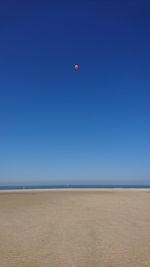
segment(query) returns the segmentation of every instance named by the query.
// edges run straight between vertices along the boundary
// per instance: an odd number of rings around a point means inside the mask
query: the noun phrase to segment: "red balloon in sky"
[[[75,64],[74,67],[75,70],[78,70],[79,69],[79,65],[77,64]]]

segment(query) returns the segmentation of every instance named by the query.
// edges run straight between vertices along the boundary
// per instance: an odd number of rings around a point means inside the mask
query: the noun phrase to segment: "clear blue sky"
[[[69,183],[76,184],[150,184],[150,5],[149,1],[128,0],[118,1],[113,0],[39,1],[1,0],[0,5],[0,184],[44,183],[57,184]],[[80,67],[78,72],[73,71],[73,66],[77,62]]]

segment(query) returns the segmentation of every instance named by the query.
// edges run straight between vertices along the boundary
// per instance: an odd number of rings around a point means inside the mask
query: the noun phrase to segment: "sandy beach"
[[[150,190],[146,189],[141,190],[135,189],[62,189],[58,190],[36,190],[0,191],[0,267],[121,267],[150,267]]]

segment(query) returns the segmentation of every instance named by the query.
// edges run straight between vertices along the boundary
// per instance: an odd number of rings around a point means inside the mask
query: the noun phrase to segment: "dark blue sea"
[[[53,189],[70,188],[94,188],[92,189],[97,188],[134,188],[138,189],[139,188],[143,188],[147,189],[150,188],[150,185],[147,186],[143,185],[18,185],[16,186],[0,186],[0,190],[9,190],[26,189]]]

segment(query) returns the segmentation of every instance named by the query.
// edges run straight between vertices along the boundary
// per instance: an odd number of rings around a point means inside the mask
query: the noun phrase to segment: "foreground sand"
[[[0,192],[0,267],[99,267],[150,267],[150,190],[104,189],[92,190],[69,190],[25,191],[20,191]]]

